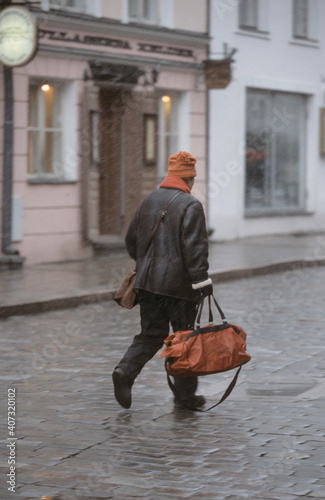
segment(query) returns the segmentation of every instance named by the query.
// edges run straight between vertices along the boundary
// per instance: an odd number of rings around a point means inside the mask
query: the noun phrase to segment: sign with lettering
[[[188,58],[194,58],[193,50],[165,45],[159,45],[151,43],[146,43],[100,36],[75,33],[71,33],[64,31],[58,31],[46,29],[39,29],[39,39],[44,40],[48,40],[62,42],[75,43],[87,45],[93,45],[105,47],[111,47],[115,49],[120,49],[129,50],[153,54],[157,54]]]

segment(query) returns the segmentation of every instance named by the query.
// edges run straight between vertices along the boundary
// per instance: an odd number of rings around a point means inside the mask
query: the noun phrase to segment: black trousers
[[[140,290],[139,293],[139,298],[141,322],[141,333],[135,336],[132,343],[118,365],[133,381],[138,375],[144,366],[158,351],[163,345],[165,339],[169,334],[170,323],[174,332],[181,330],[186,330],[193,329],[198,305],[196,302],[159,295]],[[197,377],[174,377],[174,382],[177,393],[181,399],[186,399],[194,395],[198,384]]]

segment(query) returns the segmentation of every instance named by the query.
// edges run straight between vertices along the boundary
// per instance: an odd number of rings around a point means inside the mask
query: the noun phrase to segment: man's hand
[[[199,289],[199,290],[201,294],[202,299],[208,296],[213,294],[213,286],[214,285],[210,284],[206,286]]]

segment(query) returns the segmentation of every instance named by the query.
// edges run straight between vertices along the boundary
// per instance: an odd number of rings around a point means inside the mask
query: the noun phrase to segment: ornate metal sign
[[[33,17],[28,10],[22,7],[14,6],[6,8],[0,12],[0,61],[6,66],[12,67],[25,65],[34,57],[37,47],[37,26]]]
[[[206,84],[209,89],[221,89],[227,87],[231,80],[231,64],[230,60],[220,61],[210,60],[206,60],[208,61],[204,61],[205,69]]]

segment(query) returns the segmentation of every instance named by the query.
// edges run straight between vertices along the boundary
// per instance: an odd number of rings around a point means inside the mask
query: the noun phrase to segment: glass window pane
[[[45,127],[48,128],[53,127],[53,107],[54,93],[54,89],[51,85],[48,90],[45,92],[43,92],[43,96],[45,107]]]
[[[29,111],[28,152],[28,173],[41,175],[44,174],[55,174],[57,170],[55,166],[60,164],[62,135],[61,130],[62,126],[61,119],[61,102],[60,98],[61,92],[61,84],[53,84],[41,82],[34,82],[30,84],[29,97]]]
[[[138,0],[129,0],[128,4],[129,10],[129,18],[133,19],[137,19],[138,17]]]
[[[250,90],[247,95],[246,152],[246,209],[269,209],[302,208],[304,204],[302,184],[304,176],[305,98],[300,95],[285,93]]]
[[[299,38],[308,38],[308,4],[307,0],[294,0],[293,5],[293,36]]]
[[[157,20],[157,1],[155,0],[143,0],[143,19],[153,22]]]
[[[60,112],[60,97],[59,88],[52,85],[51,84],[47,90],[43,92],[45,112],[45,128],[56,128],[60,127],[60,119],[61,121]]]
[[[34,174],[38,173],[39,158],[40,152],[40,139],[39,132],[35,131],[29,131],[28,136],[28,173],[30,174]]]
[[[50,7],[62,8],[75,9],[73,10],[83,11],[85,6],[84,0],[50,0]]]
[[[62,162],[62,153],[61,149],[62,145],[62,136],[61,132],[54,132],[52,136],[52,172],[58,176],[58,177],[62,177],[64,174],[64,166]]]
[[[272,150],[273,133],[269,123],[271,110],[271,96],[266,93],[253,91],[248,93],[247,100],[247,115],[246,138],[246,207],[253,208],[263,207],[269,205],[270,184],[270,165]]]
[[[170,133],[171,131],[171,112],[172,100],[170,97],[168,101],[166,96],[166,99],[163,104],[164,106],[164,118],[165,128],[164,133]]]
[[[242,0],[239,6],[239,23],[242,28],[258,29],[258,5],[257,0]]]
[[[29,126],[36,127],[38,126],[39,106],[38,101],[38,90],[39,86],[37,85],[30,85],[29,88]]]
[[[274,112],[278,118],[277,129],[275,136],[274,188],[273,201],[274,205],[278,207],[296,207],[300,205],[300,189],[301,167],[303,163],[303,135],[304,113],[304,99],[302,96],[285,94],[276,94],[274,102]]]
[[[179,150],[179,117],[180,105],[179,103],[181,94],[173,93],[171,96],[169,92],[168,94],[162,95],[160,100],[159,123],[158,129],[159,143],[159,170],[160,176],[166,175],[168,166],[168,157],[178,152]]]

